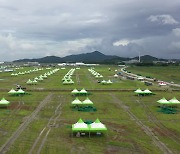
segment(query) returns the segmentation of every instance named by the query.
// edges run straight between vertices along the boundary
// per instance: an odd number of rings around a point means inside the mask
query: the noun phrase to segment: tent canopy
[[[170,100],[169,101],[170,103],[175,104],[180,104],[180,103],[179,99],[178,101],[175,97]]]
[[[0,105],[7,105],[11,102],[8,101],[4,98],[2,98],[0,102]]]
[[[169,100],[168,102],[164,97],[156,102],[159,102],[157,103],[164,104],[170,104]]]

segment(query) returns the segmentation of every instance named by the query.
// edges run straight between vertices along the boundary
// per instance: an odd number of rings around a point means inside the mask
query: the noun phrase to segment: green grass
[[[10,77],[10,73],[0,73],[0,78],[4,78],[5,80],[0,81],[1,86],[0,89],[5,88],[10,89],[15,87],[14,83],[18,83],[26,87],[30,95],[26,95],[22,97],[8,96],[7,91],[0,91],[0,98],[4,97],[11,102],[12,106],[17,106],[19,102],[24,103],[21,109],[15,112],[17,110],[11,108],[5,109],[0,108],[0,137],[1,135],[0,146],[4,143],[20,125],[27,116],[30,115],[43,99],[47,96],[48,92],[41,91],[31,92],[30,90],[41,88],[45,90],[49,90],[53,95],[52,100],[47,103],[43,109],[39,112],[37,116],[20,135],[13,145],[7,153],[28,153],[37,137],[38,137],[41,131],[46,127],[45,131],[42,135],[43,138],[46,135],[49,126],[47,126],[49,120],[54,114],[57,106],[62,102],[62,112],[55,125],[51,130],[43,147],[41,153],[46,154],[53,153],[78,153],[79,151],[82,153],[145,153],[162,153],[152,141],[151,137],[147,136],[143,131],[116,102],[111,95],[112,94],[124,103],[137,118],[141,120],[144,124],[152,129],[160,140],[166,144],[174,153],[179,153],[180,149],[178,144],[171,139],[157,131],[157,125],[151,121],[147,111],[149,111],[169,130],[179,136],[180,132],[179,113],[175,114],[165,114],[157,112],[159,103],[155,102],[163,97],[170,99],[175,96],[176,98],[180,100],[180,95],[179,91],[165,92],[155,92],[156,95],[144,97],[139,97],[134,95],[133,91],[119,92],[115,92],[111,91],[107,92],[92,92],[92,95],[88,96],[94,103],[94,107],[98,108],[96,112],[84,112],[72,111],[71,106],[71,102],[75,97],[71,96],[70,91],[75,88],[96,89],[128,89],[133,90],[139,88],[143,89],[147,88],[141,81],[135,81],[119,79],[115,79],[113,76],[115,73],[115,69],[121,70],[116,66],[99,66],[94,69],[103,75],[105,80],[111,79],[114,83],[111,85],[102,85],[97,82],[94,76],[89,72],[87,67],[83,67],[79,70],[76,70],[72,78],[76,83],[73,85],[63,85],[61,80],[63,77],[71,68],[67,66],[66,70],[61,70],[34,86],[26,85],[26,81],[46,72],[50,70],[46,70],[18,77]],[[97,117],[107,126],[108,130],[104,136],[98,137],[81,137],[79,138],[71,136],[71,125],[77,122],[79,118],[86,120],[90,120],[94,121]],[[43,139],[42,137],[33,151],[36,154]],[[69,90],[69,92],[56,92],[50,90]],[[156,86],[151,86],[150,89],[154,90],[160,88]],[[80,95],[79,99],[83,101],[86,97]],[[33,68],[24,68],[25,71]],[[147,106],[144,108],[142,101]],[[111,71],[109,71],[108,67],[111,67]],[[80,82],[76,82],[78,77]]]
[[[157,67],[159,66],[147,67],[142,66],[136,67],[138,66],[131,66],[133,67],[128,67],[127,70],[131,72],[136,74],[140,74],[144,76],[148,76],[154,78],[155,78],[166,81],[170,82],[172,81],[176,83],[180,84],[180,66],[163,66]]]

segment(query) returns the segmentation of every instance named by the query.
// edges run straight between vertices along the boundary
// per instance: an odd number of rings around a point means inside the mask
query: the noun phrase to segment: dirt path
[[[42,130],[34,142],[34,143],[30,150],[28,154],[30,154],[35,153],[40,154],[41,151],[47,139],[48,135],[50,132],[52,128],[53,127],[54,127],[57,121],[58,121],[61,114],[62,102],[63,102],[65,101],[60,101],[59,105],[56,108],[53,115],[52,115],[47,124]],[[63,98],[61,95],[60,100],[64,99]],[[35,148],[37,148],[37,151],[35,151]]]
[[[11,146],[12,146],[15,141],[20,135],[27,127],[34,119],[38,113],[50,100],[52,96],[52,94],[49,94],[44,100],[40,102],[39,106],[31,113],[31,115],[27,117],[27,118],[18,128],[6,142],[0,149],[0,154],[6,153]]]
[[[159,139],[148,126],[144,125],[142,121],[140,120],[130,111],[128,106],[127,106],[114,95],[112,94],[109,95],[113,98],[114,102],[115,103],[117,104],[130,116],[131,120],[135,121],[136,123],[146,134],[147,135],[151,138],[156,146],[165,154],[173,154],[173,152],[161,141]]]
[[[136,100],[143,108],[143,110],[145,110],[147,115],[148,115],[149,120],[154,123],[160,132],[160,133],[169,138],[179,145],[180,147],[180,136],[179,138],[178,134],[173,134],[175,133],[171,131],[159,120],[157,118],[152,112],[148,106],[142,101],[138,100]]]

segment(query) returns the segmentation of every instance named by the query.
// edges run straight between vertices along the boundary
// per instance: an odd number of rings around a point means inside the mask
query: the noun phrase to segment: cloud
[[[13,51],[20,50],[34,50],[35,48],[33,44],[27,42],[22,40],[18,40],[9,33],[7,36],[0,35],[0,47],[3,48]]]
[[[19,0],[3,0],[0,4],[0,60],[10,60],[22,58],[35,58],[50,55],[65,56],[71,54],[90,52],[94,50],[98,50],[103,53],[129,57],[136,56],[140,50],[142,54],[148,54],[156,56],[168,57],[170,55],[173,57],[180,57],[177,53],[180,50],[173,45],[173,42],[180,42],[179,38],[180,14],[180,0],[167,1],[164,4],[164,0],[155,1],[135,0],[113,0],[110,2],[102,0],[93,0],[89,1],[79,0],[64,1],[54,0],[23,1]]]
[[[165,14],[163,15],[152,15],[148,17],[148,19],[149,21],[157,23],[166,25],[168,24],[171,25],[180,23],[171,16],[172,15]]]
[[[172,32],[175,36],[180,37],[180,28],[176,28],[172,30]]]
[[[131,42],[129,40],[123,39],[124,40],[120,40],[113,43],[114,46],[126,46]]]

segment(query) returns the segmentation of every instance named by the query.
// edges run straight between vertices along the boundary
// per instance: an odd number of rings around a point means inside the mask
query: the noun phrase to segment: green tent
[[[112,82],[113,81],[109,80],[105,83],[110,84],[112,84]]]
[[[149,90],[147,89],[143,91],[145,95],[146,94],[149,95],[153,93]]]
[[[144,92],[139,88],[135,91],[134,92],[139,95],[141,94],[144,94]]]
[[[21,89],[20,89],[15,93],[20,94],[25,94],[25,91]]]
[[[173,97],[170,101],[169,99],[169,103],[174,104],[180,104],[180,101],[178,100],[174,97],[174,99]]]
[[[2,98],[0,102],[0,106],[2,107],[3,106],[8,106],[10,102],[8,101],[4,98]]]
[[[34,83],[32,84],[37,84],[38,82],[38,81],[34,79],[32,82]]]
[[[85,123],[84,123],[82,119],[79,119],[78,122],[72,125],[72,131],[75,132],[89,132],[89,126]]]
[[[82,103],[77,97],[74,101],[73,100],[71,104],[74,105],[81,105]]]
[[[70,93],[73,94],[78,94],[79,92],[76,88]]]
[[[25,83],[29,84],[33,84],[33,80],[32,82],[30,79]]]
[[[11,95],[16,95],[17,93],[13,88],[7,93]]]
[[[80,90],[79,94],[87,94],[87,91],[83,88],[84,89]]]
[[[41,77],[38,78],[39,81],[43,81],[44,79]]]
[[[89,125],[90,126],[89,129],[90,127],[90,132],[98,132],[107,131],[107,129],[105,125],[101,123],[99,119],[98,118],[94,121],[96,122],[94,122]]]
[[[168,102],[164,97],[156,102],[158,102],[158,103],[166,105],[164,104],[170,104],[169,100]]]
[[[87,105],[92,105],[94,103],[87,97],[82,103],[82,104]]]
[[[107,82],[104,80],[101,81],[102,84],[106,84]]]

